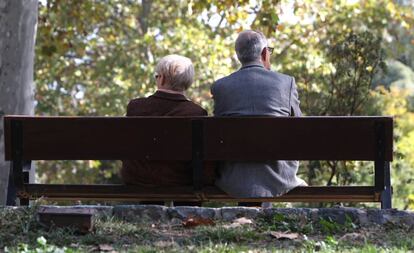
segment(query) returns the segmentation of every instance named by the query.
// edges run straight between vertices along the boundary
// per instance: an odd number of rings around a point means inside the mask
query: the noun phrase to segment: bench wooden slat
[[[191,160],[191,118],[155,118],[133,117],[12,117],[6,116],[5,121],[7,125],[6,136],[10,130],[10,120],[20,120],[23,125],[23,160],[116,160],[132,158],[138,159],[163,160]],[[11,160],[11,140],[6,138],[6,160]]]
[[[25,184],[26,191],[30,193],[32,198],[45,197],[43,198],[58,200],[72,199],[87,200],[182,200],[195,201],[200,200],[194,192],[193,187],[147,187],[116,185],[64,185],[42,184]],[[274,198],[258,198],[238,199],[238,201],[253,201],[292,202],[299,202],[303,201],[320,202],[345,201],[350,202],[376,202],[380,201],[379,196],[374,187],[368,186],[338,186],[334,187],[320,186],[311,186],[309,187],[298,187],[286,194],[282,196]],[[205,199],[211,201],[234,201],[234,199],[216,187],[205,187],[202,191]]]
[[[385,157],[386,161],[392,161],[392,117],[304,117],[300,118],[284,117],[225,118],[199,117],[203,122],[204,128],[204,160],[328,160],[376,160],[376,146],[375,124],[380,123],[384,124],[385,134]],[[191,160],[192,126],[192,118],[144,117],[29,117],[5,116],[5,137],[10,135],[10,121],[15,120],[21,121],[23,125],[23,159],[30,160],[87,160],[102,159],[106,160],[135,159],[164,160]],[[6,137],[6,160],[12,160],[10,138]]]
[[[242,161],[275,159],[280,160],[376,160],[376,124],[380,123],[384,124],[386,145],[385,158],[388,162],[392,160],[392,118],[356,117],[315,117],[289,118],[285,117],[275,118],[229,118],[211,118],[205,121],[204,127],[206,134],[205,140],[206,144],[204,158],[208,160],[235,160]]]

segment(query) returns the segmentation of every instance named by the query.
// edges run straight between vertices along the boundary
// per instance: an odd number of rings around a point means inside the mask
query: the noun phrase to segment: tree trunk
[[[3,114],[25,114],[32,115],[34,111],[34,103],[33,90],[34,92],[33,77],[34,47],[35,41],[38,9],[38,0],[0,0],[0,205],[5,205],[9,174],[9,163],[4,160]]]

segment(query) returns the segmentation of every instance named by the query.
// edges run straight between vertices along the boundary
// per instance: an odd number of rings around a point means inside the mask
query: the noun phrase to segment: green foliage
[[[388,88],[393,87],[407,90],[412,92],[414,88],[414,70],[400,61],[394,60],[387,60],[387,71],[382,73],[375,78],[378,85],[382,85]]]
[[[277,231],[298,232],[308,234],[315,233],[315,224],[311,221],[308,218],[304,217],[300,219],[296,216],[283,215],[279,213],[270,217],[266,217],[259,221],[260,226],[264,227],[270,231]]]
[[[337,233],[344,233],[353,231],[357,229],[359,227],[355,224],[354,224],[352,219],[350,216],[346,215],[344,224],[341,224],[334,221],[329,217],[326,219],[322,218],[321,217],[319,221],[318,228],[321,233],[331,235]]]
[[[229,229],[221,226],[215,227],[202,226],[195,229],[194,242],[199,242],[212,241],[216,243],[224,243],[235,242],[235,243],[243,241],[255,241],[263,238],[263,236],[257,233],[256,229],[252,227],[241,227]]]
[[[63,253],[69,253],[82,252],[80,251],[75,249],[71,249],[64,247],[58,247],[54,245],[50,245],[48,244],[46,239],[42,236],[36,239],[37,244],[34,248],[30,249],[28,244],[26,244],[22,243],[18,245],[17,249],[10,249],[10,250],[6,247],[4,252],[8,252],[12,253],[16,252],[23,253],[58,253],[56,252]]]
[[[329,217],[326,219],[320,218],[318,222],[313,221],[307,217],[302,217],[295,215],[285,215],[278,213],[272,216],[263,217],[260,219],[258,221],[259,226],[267,231],[277,231],[292,232],[301,233],[309,235],[314,234],[327,234],[325,235],[341,234],[354,231],[359,228],[355,223],[354,225],[352,218],[347,215],[345,218],[345,222],[342,224],[336,222]]]
[[[40,225],[36,217],[36,208],[5,208],[0,210],[0,251],[11,252],[91,252],[100,251],[135,252],[263,252],[404,252],[414,249],[414,243],[412,239],[414,235],[412,228],[386,226],[369,226],[362,228],[352,226],[352,220],[348,218],[343,224],[338,224],[332,220],[326,219],[314,222],[313,231],[294,230],[295,225],[301,222],[300,218],[276,215],[267,220],[255,219],[252,224],[246,224],[239,227],[232,227],[228,222],[218,222],[213,226],[201,226],[193,228],[186,228],[177,222],[153,224],[145,222],[128,222],[105,216],[95,217],[93,231],[87,234],[76,233],[72,230],[53,227],[49,228]],[[291,240],[276,239],[270,235],[270,231],[289,233],[295,231],[299,233],[297,239]],[[348,238],[358,238],[353,240]]]
[[[0,248],[4,247],[4,246],[13,244],[13,242],[16,246],[18,242],[26,243],[35,241],[37,237],[32,231],[39,228],[36,218],[37,206],[35,205],[29,208],[21,209],[8,208],[0,210]],[[21,237],[16,237],[16,234],[23,236]]]
[[[305,115],[396,115],[396,161],[393,166],[394,202],[398,208],[413,208],[414,185],[409,182],[414,167],[414,128],[412,82],[414,62],[414,12],[411,5],[388,0],[346,1],[313,1],[309,0],[293,1],[284,0],[230,1],[207,0],[199,1],[156,1],[104,0],[72,1],[62,4],[56,0],[48,0],[40,4],[35,68],[36,90],[36,115],[86,115],[115,116],[124,115],[127,103],[131,98],[150,95],[155,89],[152,77],[155,65],[159,58],[167,54],[177,53],[192,58],[196,69],[196,80],[187,95],[208,110],[211,114],[213,106],[209,89],[213,81],[236,70],[239,66],[233,48],[237,32],[244,29],[258,29],[266,34],[275,50],[272,60],[273,69],[294,76],[298,85],[302,109]],[[37,173],[41,182],[60,183],[117,183],[120,163],[112,161],[42,162],[38,163]],[[312,185],[339,185],[372,184],[373,167],[371,163],[310,161],[301,163],[300,174]],[[398,92],[394,90],[395,85],[401,88]]]

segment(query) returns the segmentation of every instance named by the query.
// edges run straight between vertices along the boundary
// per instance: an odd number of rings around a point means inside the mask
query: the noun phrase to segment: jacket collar
[[[249,63],[251,64],[247,64],[241,67],[240,70],[253,67],[257,67],[264,68],[264,66],[258,63]]]
[[[180,94],[174,94],[161,91],[157,90],[154,94],[149,97],[155,97],[164,99],[180,101],[189,101],[184,95]]]

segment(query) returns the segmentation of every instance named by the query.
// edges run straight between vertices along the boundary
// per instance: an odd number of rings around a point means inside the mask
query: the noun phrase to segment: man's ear
[[[266,47],[264,48],[263,49],[261,53],[261,58],[263,62],[266,62],[267,58],[267,48]]]

